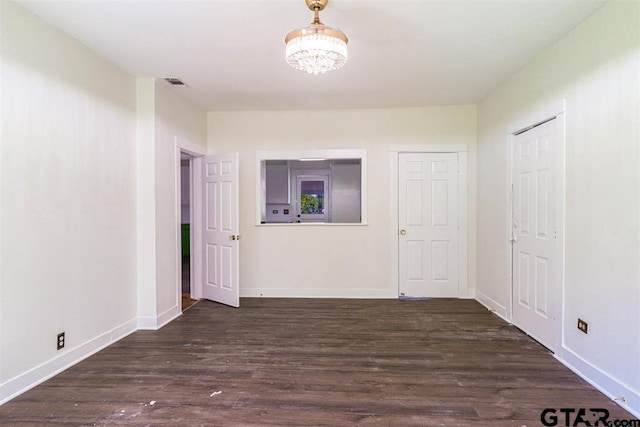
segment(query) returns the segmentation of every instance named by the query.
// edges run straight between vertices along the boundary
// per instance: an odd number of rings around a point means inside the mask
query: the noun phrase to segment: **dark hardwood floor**
[[[540,415],[545,408],[607,408],[613,420],[634,418],[558,362],[543,347],[472,300],[433,299],[424,301],[297,299],[242,299],[240,310],[202,300],[160,331],[139,331],[0,407],[0,423],[4,426],[45,425],[157,425],[184,426],[207,425],[294,425],[333,426],[356,425],[487,426],[541,426]]]

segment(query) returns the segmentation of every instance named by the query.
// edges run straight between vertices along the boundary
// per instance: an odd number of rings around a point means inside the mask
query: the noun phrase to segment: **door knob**
[[[406,230],[402,229],[400,231],[400,235],[404,236],[405,234],[406,236]]]

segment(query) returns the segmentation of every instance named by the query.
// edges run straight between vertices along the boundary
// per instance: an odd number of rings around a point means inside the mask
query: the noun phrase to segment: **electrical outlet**
[[[57,350],[60,350],[64,348],[65,344],[65,332],[62,332],[57,335]]]
[[[586,334],[588,333],[588,323],[581,319],[578,319],[577,328],[581,331]]]

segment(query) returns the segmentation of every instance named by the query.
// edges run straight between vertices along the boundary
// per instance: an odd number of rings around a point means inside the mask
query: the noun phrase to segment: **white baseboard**
[[[283,298],[336,298],[359,299],[398,299],[397,291],[388,289],[329,289],[325,288],[321,289],[273,289],[275,288],[261,289],[256,288],[250,289],[240,289],[240,297],[260,297]]]
[[[397,290],[391,289],[329,289],[325,288],[321,289],[273,289],[275,288],[261,289],[256,288],[252,289],[240,289],[240,297],[295,298],[334,298],[357,299],[398,299]],[[475,289],[468,289],[459,295],[459,299],[475,299]]]
[[[156,317],[138,317],[137,322],[137,329],[142,330],[157,330],[161,328],[173,320],[182,315],[181,306],[176,305],[163,313]]]
[[[0,385],[0,405],[6,402],[49,379],[68,368],[76,364],[135,331],[137,322],[135,318],[84,343],[68,350],[59,355],[24,373],[17,376]]]
[[[508,323],[511,323],[507,314],[507,309],[496,301],[478,290],[476,290],[475,295],[475,299],[489,310]]]
[[[575,373],[611,399],[615,403],[627,410],[637,418],[640,418],[640,393],[634,390],[592,365],[568,348],[564,347],[553,355],[554,357]],[[479,291],[476,291],[476,300],[507,322],[511,323],[507,316],[507,312],[506,308],[491,298]]]
[[[139,329],[150,329],[155,330],[159,329],[181,315],[181,308],[177,305],[156,317],[142,317],[133,319],[78,346],[67,350],[63,353],[24,373],[17,376],[0,385],[0,405],[8,401],[32,388],[105,348]]]
[[[158,321],[157,322],[157,317],[147,316],[142,316],[137,318],[137,329],[142,330],[156,330]]]
[[[569,348],[563,346],[562,350],[554,355],[556,359],[579,376],[608,397],[615,403],[622,407],[638,419],[640,419],[640,392],[632,389],[618,380],[612,377],[583,359]]]
[[[474,289],[464,289],[459,295],[459,299],[476,299],[476,290]]]
[[[180,307],[175,306],[156,317],[137,318],[127,322],[32,369],[0,385],[0,405],[12,399],[132,333],[137,329],[159,329],[182,314]],[[556,358],[575,373],[607,396],[634,416],[640,419],[640,393],[634,390],[595,367],[564,346],[561,351],[555,354]],[[391,290],[349,289],[245,289],[240,296],[247,297],[327,298],[365,298],[394,299],[398,297]],[[476,300],[507,322],[506,309],[501,305],[481,292],[475,291]]]
[[[166,311],[159,316],[158,315],[157,329],[161,328],[182,315],[183,314],[181,308],[181,301],[179,304]]]

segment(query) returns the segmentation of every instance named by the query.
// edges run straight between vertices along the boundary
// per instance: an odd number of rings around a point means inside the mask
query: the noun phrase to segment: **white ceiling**
[[[190,87],[178,89],[207,110],[262,110],[380,108],[475,103],[606,2],[605,0],[331,0],[320,16],[325,25],[338,27],[349,36],[349,59],[344,68],[317,77],[289,68],[284,59],[284,37],[288,31],[310,24],[313,15],[301,0],[18,0],[22,5],[136,76],[145,77],[179,77]]]

